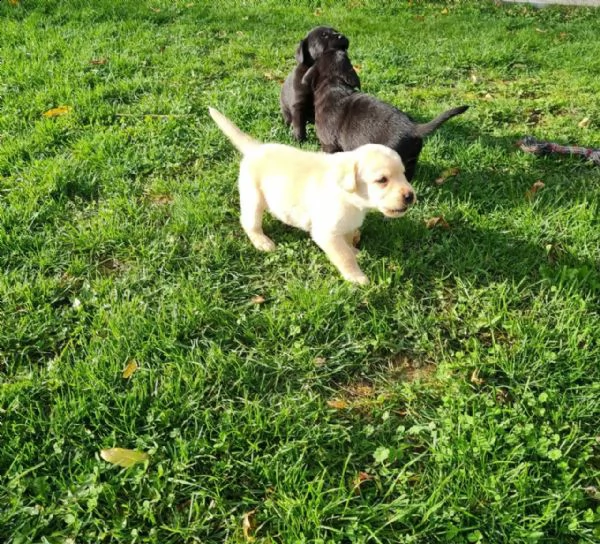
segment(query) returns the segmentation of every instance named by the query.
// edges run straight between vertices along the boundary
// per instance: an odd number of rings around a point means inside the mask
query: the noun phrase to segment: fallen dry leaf
[[[130,379],[132,375],[136,372],[138,368],[138,364],[135,360],[131,360],[126,366],[122,373],[122,377],[125,379]]]
[[[506,404],[510,401],[510,397],[508,392],[505,388],[500,388],[496,393],[496,401],[500,404]]]
[[[342,410],[340,409],[345,409],[349,407],[349,405],[346,401],[339,399],[333,399],[328,401],[327,400],[327,405],[332,408]]]
[[[70,112],[72,107],[63,105],[64,106],[59,106],[55,108],[53,108],[43,113],[43,116],[48,118],[60,116],[64,115]]]
[[[583,488],[585,492],[590,498],[595,500],[600,501],[600,490],[595,486],[591,485]]]
[[[353,68],[357,74],[361,72],[361,65],[356,64],[358,65],[353,65]]]
[[[133,450],[121,448],[111,448],[107,449],[101,450],[100,454],[103,459],[108,462],[125,468],[128,468],[136,464],[144,462],[149,459],[149,454],[137,450]]]
[[[444,15],[449,13],[449,10],[446,8],[445,8],[441,10],[441,14],[445,14]]]
[[[476,368],[472,373],[470,380],[473,384],[477,385],[481,385],[485,383],[483,379],[479,377],[479,369]]]
[[[545,187],[545,185],[541,180],[537,180],[526,193],[526,198],[530,200],[534,197],[535,194]]]
[[[108,60],[105,58],[100,58],[96,59],[92,59],[88,62],[93,65],[103,65],[107,64]]]
[[[360,471],[356,476],[353,481],[353,488],[354,492],[359,492],[360,490],[360,486],[365,482],[373,479],[373,477],[367,473],[363,471]]]
[[[484,99],[489,101],[492,100],[493,100],[493,96],[489,93],[486,93],[484,97]]]
[[[258,304],[256,305],[262,304],[267,300],[261,295],[257,295],[253,297],[252,296],[251,303],[254,304]]]
[[[591,121],[590,118],[586,117],[585,117],[578,123],[578,127],[583,128],[585,128],[589,126]]]
[[[457,168],[455,167],[444,170],[442,173],[435,181],[436,184],[440,185],[444,183],[448,178],[458,175],[459,171],[461,171]]]
[[[314,362],[315,366],[320,367],[326,364],[326,359],[323,357],[316,357],[314,360]]]
[[[247,512],[243,515],[242,524],[243,533],[246,540],[246,542],[255,542],[255,537],[250,534],[254,529],[254,524],[251,518],[255,513],[256,509],[251,511]]]
[[[321,16],[322,14],[322,9],[320,8],[318,8],[314,11],[314,15],[317,16]]]
[[[450,228],[450,226],[443,216],[436,216],[438,217],[433,217],[427,220],[426,223],[426,228],[431,229],[435,227],[445,228],[446,229]]]
[[[9,4],[13,6],[15,6],[19,5],[20,1],[21,0],[9,0]]]
[[[161,194],[154,194],[149,197],[150,200],[153,204],[158,205],[165,205],[169,204],[174,201],[172,196],[168,194],[164,194],[160,193]]]

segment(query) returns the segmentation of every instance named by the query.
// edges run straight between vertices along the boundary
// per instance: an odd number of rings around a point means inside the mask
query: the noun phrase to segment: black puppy
[[[416,166],[423,144],[423,138],[449,119],[467,110],[469,106],[463,106],[446,111],[428,123],[418,124],[405,114],[393,106],[368,95],[355,90],[354,69],[345,51],[328,51],[322,55],[306,73],[303,80],[306,85],[310,85],[314,94],[315,120],[316,132],[323,150],[327,152],[348,151],[368,143],[382,144],[394,149],[401,157],[405,167],[405,174],[408,181],[413,178]]]
[[[294,137],[299,141],[303,141],[306,137],[306,122],[314,122],[313,94],[310,86],[301,82],[308,70],[323,53],[328,50],[347,50],[350,41],[335,29],[328,27],[316,27],[310,31],[304,39],[300,42],[296,51],[296,60],[298,64],[286,79],[281,90],[280,99],[281,110],[286,125],[292,125]]]

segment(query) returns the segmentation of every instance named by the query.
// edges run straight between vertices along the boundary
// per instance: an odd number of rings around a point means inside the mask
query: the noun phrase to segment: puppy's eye
[[[385,176],[383,176],[379,178],[374,182],[377,183],[379,185],[383,185],[387,184],[388,180],[389,179]]]

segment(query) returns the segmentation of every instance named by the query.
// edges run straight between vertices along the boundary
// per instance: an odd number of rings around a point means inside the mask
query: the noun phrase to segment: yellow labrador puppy
[[[368,210],[377,209],[389,217],[401,217],[416,200],[413,188],[406,179],[402,162],[398,154],[390,148],[375,144],[364,145],[352,151],[333,154],[302,151],[286,145],[271,143],[260,143],[244,133],[224,116],[213,108],[209,108],[210,116],[243,155],[239,173],[241,224],[254,246],[263,251],[275,250],[275,243],[263,233],[262,218],[265,209],[282,222],[309,232],[314,241],[321,247],[346,280],[361,284],[368,284],[368,278],[358,266],[352,241],[354,233],[362,224]]]

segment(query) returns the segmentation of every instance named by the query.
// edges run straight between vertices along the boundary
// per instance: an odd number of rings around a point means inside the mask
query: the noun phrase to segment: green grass
[[[509,6],[488,2],[265,2],[23,0],[16,6],[0,1],[0,475],[0,541],[10,543],[118,543],[245,542],[242,520],[249,511],[256,543],[538,543],[592,543],[600,540],[600,168],[573,158],[539,158],[521,153],[513,144],[524,135],[600,148],[600,10]],[[472,108],[428,138],[414,184],[420,201],[407,217],[392,222],[371,214],[364,225],[360,263],[373,283],[362,290],[346,283],[304,233],[267,219],[266,229],[280,245],[274,254],[258,254],[240,230],[235,180],[240,157],[207,116],[207,105],[215,106],[255,137],[292,144],[278,112],[279,84],[292,68],[297,41],[316,24],[331,24],[348,35],[365,91],[390,101],[422,121],[463,102]],[[148,451],[150,462],[125,470],[105,463],[98,453],[113,446]],[[62,104],[72,108],[67,115],[47,119],[41,114]],[[426,228],[426,220],[443,215],[451,228]],[[433,182],[445,169],[460,169],[441,186]],[[524,195],[537,179],[546,184],[531,200]],[[130,360],[140,367],[128,381],[121,374]],[[318,149],[313,129],[305,149]]]

